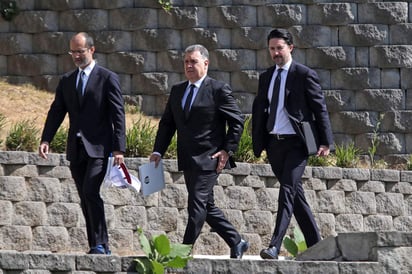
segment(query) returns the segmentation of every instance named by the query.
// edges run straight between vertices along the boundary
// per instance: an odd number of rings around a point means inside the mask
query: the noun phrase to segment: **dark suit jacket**
[[[116,74],[96,64],[90,75],[84,92],[83,101],[81,105],[75,88],[78,69],[65,74],[61,79],[56,90],[55,98],[50,108],[42,135],[42,141],[52,142],[51,141],[64,118],[68,112],[70,125],[69,129],[67,145],[67,158],[70,162],[76,155],[77,147],[76,134],[80,131],[88,155],[93,158],[105,158],[113,151],[120,151],[125,152],[125,123],[124,104],[118,77]]]
[[[285,107],[290,116],[289,119],[296,132],[303,139],[299,126],[299,122],[304,121],[315,121],[318,136],[320,145],[325,145],[329,146],[333,145],[333,136],[324,97],[320,86],[318,77],[315,71],[299,63],[292,61],[290,68],[289,67],[285,88]],[[261,153],[267,146],[269,134],[266,128],[266,122],[268,118],[268,110],[269,106],[268,91],[270,83],[275,67],[274,65],[260,75],[259,82],[258,93],[253,103],[252,112],[252,135],[253,149],[255,156],[259,157]]]
[[[222,149],[226,151],[236,151],[243,129],[244,118],[234,98],[231,93],[231,88],[227,84],[213,79],[207,76],[204,80],[191,107],[190,115],[186,121],[182,107],[182,100],[188,81],[183,82],[173,86],[163,115],[159,123],[159,127],[155,141],[154,150],[164,155],[176,130],[177,133],[178,166],[179,170],[191,169],[202,170],[215,170],[217,166],[217,159],[210,159],[213,154]]]

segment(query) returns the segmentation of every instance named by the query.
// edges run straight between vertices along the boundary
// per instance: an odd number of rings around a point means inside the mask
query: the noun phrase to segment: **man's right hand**
[[[42,142],[39,147],[39,156],[42,158],[47,159],[47,155],[49,151],[49,143],[47,142]]]
[[[154,162],[153,161],[155,162],[155,167],[157,168],[159,163],[161,159],[161,156],[160,155],[156,153],[152,153],[149,158],[150,162]]]

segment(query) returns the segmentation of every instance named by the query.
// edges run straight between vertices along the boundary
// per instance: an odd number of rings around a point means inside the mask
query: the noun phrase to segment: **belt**
[[[270,134],[270,136],[274,138],[276,140],[282,140],[295,138],[298,136],[295,134]]]

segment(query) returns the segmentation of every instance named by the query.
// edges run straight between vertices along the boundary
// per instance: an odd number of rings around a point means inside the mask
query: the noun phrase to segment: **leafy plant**
[[[138,106],[126,103],[124,107],[125,107],[125,113],[135,114],[140,113],[141,113],[141,112]]]
[[[56,133],[51,143],[50,144],[50,148],[52,152],[57,153],[63,153],[66,151],[67,139],[68,133],[68,129],[63,127],[60,127]]]
[[[310,166],[329,166],[336,162],[336,157],[332,154],[327,155],[329,156],[321,157],[314,155],[309,156],[307,165]]]
[[[150,121],[144,119],[141,115],[138,120],[133,122],[131,128],[127,129],[126,136],[126,150],[125,157],[147,157],[152,151],[154,143],[156,132],[156,127],[151,125]]]
[[[255,158],[252,148],[251,126],[251,116],[248,116],[245,121],[244,125],[244,129],[241,136],[239,143],[238,148],[234,155],[234,159],[237,161],[242,162],[257,162],[262,159]]]
[[[380,118],[377,123],[372,134],[371,142],[371,146],[368,148],[368,152],[370,159],[371,163],[371,167],[374,167],[375,165],[375,156],[379,144],[378,131],[381,123],[382,117],[381,115]]]
[[[37,150],[37,148],[39,141],[38,139],[39,131],[36,127],[33,120],[23,120],[13,125],[6,139],[6,150],[23,151],[33,152]]]
[[[4,116],[1,112],[0,115],[0,133],[4,127],[6,123],[6,119],[5,114]],[[1,145],[3,140],[0,140],[0,145]]]
[[[177,157],[177,135],[175,134],[172,139],[165,154],[163,158],[168,159],[176,159]]]
[[[357,149],[352,141],[351,143],[343,145],[336,145],[335,156],[336,154],[336,165],[339,167],[349,168],[356,167],[357,164],[359,160],[359,156],[361,153],[361,151],[358,147]]]
[[[16,1],[12,0],[1,0],[0,3],[0,11],[1,15],[6,21],[10,21],[19,13],[19,9],[16,3]]]
[[[158,2],[166,12],[170,12],[171,8],[172,8],[172,4],[171,4],[170,0],[158,0]]]
[[[154,236],[150,240],[145,236],[141,227],[137,227],[137,231],[141,247],[147,257],[135,259],[137,272],[144,274],[164,274],[166,268],[184,268],[187,264],[189,260],[193,259],[190,254],[193,245],[178,244],[171,244],[167,236],[163,234]]]
[[[409,157],[409,161],[408,159],[407,164],[406,166],[407,170],[412,170],[412,153]]]
[[[303,234],[300,229],[296,226],[293,231],[293,238],[291,238],[287,236],[284,237],[283,244],[285,248],[288,252],[290,254],[294,257],[296,257],[298,253],[305,251],[307,248],[306,242],[304,237]]]

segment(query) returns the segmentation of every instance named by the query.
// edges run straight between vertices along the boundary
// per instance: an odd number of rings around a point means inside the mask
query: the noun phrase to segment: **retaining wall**
[[[84,220],[80,208],[78,195],[64,154],[50,154],[50,160],[40,159],[35,153],[19,152],[0,152],[0,236],[0,249],[22,251],[84,252],[88,250]],[[407,232],[412,230],[412,171],[327,168],[307,167],[304,176],[304,189],[324,238],[346,232],[394,231]],[[145,197],[129,189],[110,189],[102,191],[104,197],[111,248],[113,253],[119,255],[141,255],[136,229],[140,225],[147,234],[166,233],[173,242],[182,242],[187,214],[186,210],[187,196],[182,173],[177,171],[177,166],[175,160],[164,160],[165,168],[166,188],[160,192]],[[268,244],[272,233],[276,215],[279,184],[270,169],[269,165],[255,165],[238,163],[238,167],[219,176],[219,183],[215,187],[215,196],[216,204],[223,209],[228,218],[251,245],[247,254],[256,255]],[[229,255],[229,249],[222,239],[206,225],[194,247],[194,254]],[[148,160],[147,158],[127,158],[126,163],[132,173],[136,173],[138,166]],[[297,223],[293,221],[289,233]]]
[[[405,163],[412,152],[412,135],[410,130],[412,117],[412,102],[410,94],[412,87],[412,3],[408,1],[378,1],[358,0],[352,1],[302,0],[291,1],[271,0],[246,1],[242,0],[226,0],[204,1],[173,0],[173,9],[167,14],[155,0],[112,0],[108,1],[88,0],[63,1],[35,0],[16,0],[22,12],[10,23],[0,18],[0,76],[13,83],[32,83],[38,87],[53,91],[61,74],[74,68],[70,57],[67,53],[69,37],[77,31],[87,31],[95,37],[97,61],[120,75],[123,92],[128,102],[138,105],[144,113],[157,116],[162,113],[171,85],[183,79],[182,51],[188,44],[203,43],[210,51],[210,75],[231,84],[242,110],[250,114],[253,99],[257,90],[258,74],[272,64],[266,48],[266,36],[272,27],[281,27],[289,29],[295,37],[294,59],[316,69],[320,77],[321,84],[325,92],[335,138],[338,144],[352,142],[366,153],[373,140],[378,141],[376,155],[389,163]]]

